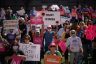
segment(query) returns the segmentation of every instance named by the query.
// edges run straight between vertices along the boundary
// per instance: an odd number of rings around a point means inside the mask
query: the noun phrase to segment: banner
[[[20,51],[21,49],[26,57],[26,61],[40,61],[40,45],[36,44],[20,44]]]
[[[61,57],[59,56],[51,55],[47,55],[44,59],[44,64],[61,64]]]
[[[3,26],[5,30],[15,29],[18,28],[18,20],[4,20],[3,22]]]
[[[59,25],[60,23],[60,12],[54,11],[45,11],[44,14],[43,18],[44,24],[44,25],[48,25],[46,26],[51,25],[56,25],[57,20]]]
[[[43,22],[42,17],[34,17],[30,19],[30,23],[33,24],[43,24]]]

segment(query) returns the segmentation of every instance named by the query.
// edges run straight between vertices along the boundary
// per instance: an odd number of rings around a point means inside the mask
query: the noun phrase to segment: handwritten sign
[[[40,45],[36,44],[23,44],[21,45],[20,46],[21,51],[22,50],[26,57],[26,61],[40,61]]]
[[[11,29],[16,29],[18,26],[18,20],[4,20],[3,25],[4,29],[8,30]]]
[[[66,21],[70,21],[72,19],[70,18],[61,16],[60,21],[61,19],[61,24],[65,23]]]
[[[55,12],[51,11],[45,11],[44,14],[43,18],[44,24],[45,25],[56,25],[56,22],[57,20],[59,25],[60,23],[60,12],[54,11]]]
[[[48,55],[44,58],[45,64],[61,64],[61,57],[59,56],[52,55]]]

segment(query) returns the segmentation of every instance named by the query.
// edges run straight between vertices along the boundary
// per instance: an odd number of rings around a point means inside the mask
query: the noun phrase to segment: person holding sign
[[[24,53],[20,50],[19,49],[19,44],[16,42],[14,42],[9,52],[8,51],[9,57],[6,57],[6,60],[8,60],[8,63],[13,64],[22,64],[25,59]]]
[[[49,51],[46,52],[44,57],[44,62],[45,64],[49,64],[50,63],[50,64],[60,64],[61,63],[61,58],[62,58],[62,56],[60,52],[56,50],[56,44],[53,42],[49,45]],[[53,59],[51,60],[51,59]],[[57,59],[58,58],[58,59]],[[50,61],[49,61],[50,60]],[[52,60],[53,60],[53,61]]]
[[[10,45],[9,44],[1,35],[0,33],[0,63],[2,64],[6,64],[5,59],[6,53],[8,49],[6,48]]]
[[[26,59],[23,64],[35,64],[35,61],[30,60],[34,57],[32,56],[31,58],[31,55],[33,51],[30,50],[33,48],[29,48],[34,44],[31,42],[30,41],[30,36],[29,35],[25,35],[23,39],[23,43],[21,44],[20,45],[20,50],[22,50],[26,58]]]
[[[49,46],[53,39],[54,33],[52,30],[52,28],[50,24],[47,28],[46,32],[44,34],[45,44],[44,48],[46,53],[47,49],[48,51],[48,46]]]

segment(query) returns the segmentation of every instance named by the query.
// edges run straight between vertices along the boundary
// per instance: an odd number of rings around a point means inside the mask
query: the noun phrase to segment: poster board
[[[64,17],[61,16],[60,21],[61,19],[61,24],[65,23],[66,21],[70,21],[71,19],[72,18]]]
[[[61,64],[61,57],[59,56],[52,55],[48,55],[44,57],[44,64]]]
[[[46,26],[51,25],[56,25],[56,22],[57,20],[59,25],[60,23],[60,12],[58,11],[45,11],[44,14],[43,18],[44,24],[44,25],[48,25]]]
[[[38,24],[36,25],[40,24],[44,24],[43,23],[42,17],[34,17],[30,18],[30,23],[33,24]]]
[[[8,33],[9,30],[12,29],[13,29],[13,30],[18,28],[18,20],[5,20],[4,19],[3,24],[4,31]]]
[[[20,44],[20,50],[23,51],[23,52],[26,57],[26,61],[40,61],[40,45],[38,44]]]

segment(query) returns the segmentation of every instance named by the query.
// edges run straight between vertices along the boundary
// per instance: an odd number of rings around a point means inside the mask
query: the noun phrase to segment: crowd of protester
[[[66,7],[66,10],[62,5],[58,7],[60,8],[58,9],[53,9],[49,6],[48,8],[44,8],[41,10],[39,11],[60,11],[61,16],[67,17],[69,18],[70,16],[71,20],[70,21],[66,20],[64,24],[60,25],[51,25],[46,27],[48,28],[44,28],[44,24],[42,24],[42,28],[39,31],[35,29],[35,31],[33,31],[33,29],[30,23],[30,17],[35,17],[37,13],[37,11],[35,7],[33,7],[32,11],[31,9],[28,15],[23,7],[18,11],[14,11],[16,12],[14,14],[13,11],[10,6],[6,11],[4,8],[1,8],[0,13],[0,64],[10,64],[12,63],[12,59],[14,55],[14,54],[19,55],[21,55],[23,57],[22,62],[24,64],[41,64],[41,62],[29,61],[25,61],[26,59],[24,53],[19,49],[20,47],[20,43],[31,45],[29,44],[40,44],[41,46],[41,59],[45,58],[44,57],[44,55],[56,54],[58,56],[62,56],[60,57],[65,58],[65,64],[74,64],[74,61],[77,64],[82,64],[82,61],[85,64],[90,64],[88,63],[95,64],[96,64],[96,54],[95,56],[96,50],[96,37],[95,32],[96,34],[96,28],[93,27],[94,26],[96,25],[96,10],[91,7],[92,6],[88,7],[89,6],[82,7],[81,5],[77,6],[79,7],[73,6],[73,8]],[[8,33],[4,32],[3,27],[3,21],[6,20],[16,20],[19,19],[18,23],[19,28],[16,30],[10,29]],[[95,30],[94,37],[88,36],[86,34],[88,31],[87,32],[88,27],[90,29],[92,26],[93,28],[92,30]],[[59,45],[62,41],[64,43],[66,48],[64,52]],[[43,13],[40,15],[42,16],[45,14]],[[61,63],[64,64],[63,60]],[[89,58],[89,57],[91,57],[90,61]],[[90,34],[91,31],[89,31],[89,33]]]

